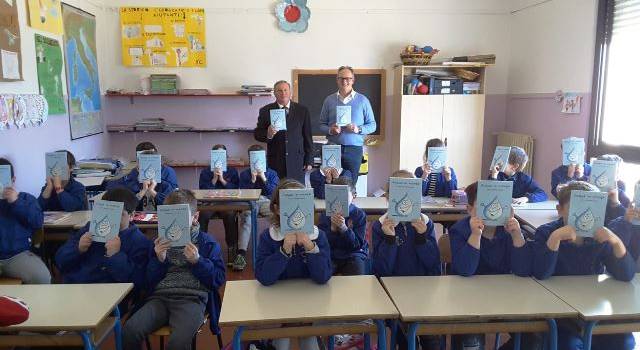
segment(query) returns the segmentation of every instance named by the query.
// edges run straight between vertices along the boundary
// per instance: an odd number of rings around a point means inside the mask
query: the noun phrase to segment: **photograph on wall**
[[[27,0],[29,25],[33,28],[57,35],[62,35],[63,31],[61,9],[61,0]]]
[[[21,40],[18,14],[17,7],[17,0],[5,0],[0,2],[0,73],[1,71],[0,81],[15,81],[22,80]]]
[[[95,16],[72,6],[63,3],[62,9],[64,30],[64,45],[67,87],[69,102],[69,112],[71,136],[71,140],[96,134],[103,132],[104,126],[101,110],[101,97],[98,68],[96,42],[96,25]]]
[[[36,65],[37,71],[39,90],[40,94],[44,96],[48,104],[48,115],[54,115],[66,113],[66,109],[61,78],[62,80],[63,59],[60,45],[57,40],[37,34],[35,34]]]

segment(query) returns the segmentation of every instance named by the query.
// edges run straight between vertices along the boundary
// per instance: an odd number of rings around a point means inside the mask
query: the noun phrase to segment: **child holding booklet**
[[[352,177],[352,174],[349,170],[342,168],[341,161],[341,145],[324,145],[322,148],[322,157],[323,161],[321,167],[311,172],[309,178],[310,184],[313,189],[315,198],[325,199],[325,184],[331,184],[338,178],[343,176]]]
[[[504,171],[500,171],[500,167],[496,166],[490,170],[490,175],[488,179],[502,181],[513,181],[513,197],[514,203],[519,204],[530,202],[540,202],[548,200],[545,192],[532,177],[522,172],[528,160],[526,152],[521,147],[512,146],[510,152],[507,165]]]
[[[572,191],[579,191],[598,192],[597,187],[585,182],[577,181],[570,183],[561,189],[558,195],[559,203],[557,207],[560,218],[554,221],[539,227],[535,232],[533,274],[537,279],[545,279],[552,276],[601,274],[606,271],[616,279],[622,281],[629,281],[634,278],[635,266],[633,259],[617,234],[625,235],[625,233],[615,232],[606,227],[599,228],[592,237],[582,237],[576,235],[576,228],[568,225]],[[631,333],[625,334],[599,335],[593,336],[592,349],[633,349],[636,345]],[[582,349],[582,343],[581,336],[577,333],[576,328],[561,322],[559,328],[558,349]]]
[[[552,171],[551,176],[551,191],[554,197],[558,198],[559,187],[567,184],[572,181],[588,181],[591,171],[591,165],[584,161],[584,139],[578,139],[570,138],[562,141],[561,145],[561,149],[563,153],[563,165],[560,166]],[[571,150],[564,150],[564,144],[570,145],[572,143],[576,143],[580,142],[579,147],[582,151],[580,156],[580,154],[570,157],[570,154],[564,152],[571,152]],[[575,158],[575,161],[571,161],[570,164],[566,164],[571,160],[569,158]],[[573,144],[571,147],[575,147]]]
[[[61,211],[70,212],[88,209],[87,208],[86,193],[85,186],[76,180],[71,174],[72,169],[76,166],[76,160],[73,154],[67,150],[60,150],[66,154],[66,160],[68,168],[67,180],[62,180],[60,176],[47,176],[45,186],[42,187],[40,195],[38,199],[41,208],[45,211]]]
[[[318,226],[320,230],[326,233],[331,250],[331,257],[334,274],[349,275],[361,275],[366,274],[366,259],[368,252],[368,244],[365,238],[366,224],[366,213],[351,202],[355,197],[355,188],[350,176],[342,176],[333,181],[333,185],[341,185],[347,187],[348,209],[349,216],[344,217],[342,213],[335,213],[331,216],[321,215]]]
[[[454,170],[445,164],[440,173],[433,170],[428,162],[428,152],[430,147],[446,147],[443,141],[437,138],[428,140],[426,144],[423,156],[423,165],[415,169],[414,174],[416,177],[421,178],[423,182],[422,187],[422,196],[441,197],[451,197],[452,190],[457,190],[457,178]]]
[[[170,242],[162,238],[156,238],[146,271],[147,282],[151,292],[144,305],[128,319],[124,327],[122,336],[123,348],[127,350],[139,350],[143,341],[149,334],[166,325],[171,326],[171,334],[168,338],[167,349],[189,349],[193,337],[204,322],[205,310],[209,311],[211,331],[219,335],[218,320],[221,304],[218,290],[225,282],[225,269],[219,244],[209,235],[200,231],[198,222],[197,201],[192,191],[186,190],[176,190],[167,197],[164,205],[188,204],[191,212],[191,225],[190,240],[185,247],[171,247]]]
[[[318,284],[324,284],[330,279],[332,272],[330,247],[324,232],[314,225],[312,235],[302,232],[285,234],[281,233],[280,212],[280,191],[286,189],[304,189],[304,185],[295,180],[283,179],[274,191],[270,206],[272,214],[270,227],[260,234],[255,271],[256,279],[262,284],[266,286],[274,284],[279,280],[298,278],[310,278]],[[319,349],[315,337],[299,338],[299,349]],[[290,349],[290,339],[275,339],[273,344],[277,350]]]

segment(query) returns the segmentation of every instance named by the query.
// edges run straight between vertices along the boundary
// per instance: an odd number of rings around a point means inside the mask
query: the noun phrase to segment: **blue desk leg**
[[[515,333],[513,334],[514,338],[514,350],[520,350],[521,342],[521,333]]]
[[[555,320],[554,319],[550,319],[548,320],[547,320],[549,328],[549,346],[550,350],[557,350],[557,324]]]
[[[120,312],[118,306],[116,306],[113,313],[115,318],[114,330],[115,344],[116,350],[122,350],[122,330],[121,317]]]
[[[376,326],[377,324],[378,336],[378,341],[377,348],[380,350],[386,350],[386,340],[387,342],[386,335],[386,328],[385,324],[383,320],[375,320]]]
[[[232,342],[233,349],[236,350],[241,350],[241,339],[242,331],[243,333],[245,327],[243,326],[238,326],[235,331],[234,334]]]
[[[332,335],[327,337],[327,350],[334,350],[335,340],[335,336]]]
[[[252,253],[252,260],[253,264],[252,266],[255,271],[256,266],[257,250],[257,220],[258,210],[256,201],[249,202],[250,206],[251,213],[250,217],[251,223],[251,231]]]
[[[390,343],[390,350],[396,350],[397,346],[397,339],[398,325],[398,321],[396,320],[391,320],[390,323],[390,327],[389,327],[391,332]]]
[[[368,333],[363,335],[363,349],[367,350],[371,350],[371,338],[369,334]]]
[[[590,350],[591,348],[592,336],[593,329],[597,323],[597,321],[590,321],[585,324],[585,327],[583,337],[583,349],[586,350]]]
[[[93,350],[95,349],[95,345],[93,343],[91,339],[91,333],[88,331],[81,331],[80,334],[83,340],[85,350]]]
[[[408,327],[408,331],[406,336],[408,345],[408,350],[416,350],[416,330],[417,332],[418,323],[410,323]],[[516,349],[514,350],[518,350],[520,349]]]

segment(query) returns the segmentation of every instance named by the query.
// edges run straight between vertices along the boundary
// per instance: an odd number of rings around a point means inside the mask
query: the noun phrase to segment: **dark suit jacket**
[[[268,167],[276,171],[281,179],[286,178],[290,178],[295,179],[304,183],[304,165],[313,165],[313,142],[312,138],[310,114],[307,108],[301,105],[291,101],[289,112],[286,118],[287,131],[278,131],[270,141],[267,137],[267,132],[270,125],[270,110],[279,108],[276,102],[266,105],[260,109],[257,125],[254,131],[254,137],[258,141],[267,143],[267,163]]]

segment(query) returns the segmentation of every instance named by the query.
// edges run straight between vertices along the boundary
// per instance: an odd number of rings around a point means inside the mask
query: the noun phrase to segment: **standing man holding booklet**
[[[257,125],[254,131],[254,137],[257,141],[267,143],[267,167],[276,171],[280,179],[289,178],[294,179],[304,183],[305,171],[310,171],[313,163],[313,147],[312,130],[309,110],[304,106],[292,101],[291,97],[290,84],[284,80],[274,83],[274,92],[276,101],[265,106],[260,109]]]

